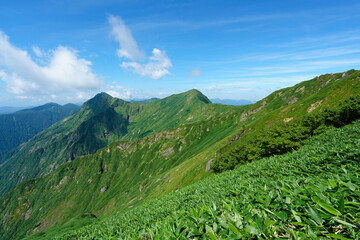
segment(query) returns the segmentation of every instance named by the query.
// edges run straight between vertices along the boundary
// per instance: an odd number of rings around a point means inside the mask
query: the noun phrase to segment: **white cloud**
[[[202,72],[203,71],[199,68],[196,68],[192,70],[189,75],[192,77],[196,77],[201,76]]]
[[[77,92],[75,97],[71,96],[69,96],[66,98],[70,101],[79,100],[85,101],[93,97],[94,97],[95,94],[94,93],[84,92]]]
[[[117,51],[118,56],[123,59],[132,60],[127,62],[123,61],[120,66],[125,69],[129,69],[138,74],[142,76],[147,76],[153,79],[159,79],[166,75],[169,75],[170,73],[168,69],[172,67],[172,64],[165,51],[162,51],[156,48],[153,49],[152,54],[148,59],[146,63],[142,63],[146,55],[141,51],[139,49],[136,42],[131,33],[131,32],[120,17],[114,16],[111,15],[108,19],[109,22],[112,27],[112,33],[118,43],[119,42],[120,47]]]
[[[223,89],[217,86],[210,86],[205,90],[212,91],[219,91]]]
[[[120,58],[124,58],[132,60],[144,60],[145,56],[143,52],[139,50],[136,42],[132,35],[131,31],[129,29],[121,18],[116,16],[110,15],[108,19],[108,20],[112,27],[112,34],[115,38],[115,40],[119,42],[120,46],[120,47],[117,51],[117,53]]]
[[[16,96],[15,97],[15,98],[23,100],[31,100],[35,99],[32,97],[20,95]]]
[[[38,46],[33,46],[32,49],[36,56],[40,58],[41,57],[43,56],[43,52],[41,50]]]
[[[121,67],[132,70],[136,73],[141,75],[142,76],[148,76],[153,79],[159,79],[166,75],[170,74],[171,73],[167,70],[172,67],[172,64],[170,60],[167,56],[165,51],[162,51],[156,48],[154,48],[152,52],[153,55],[150,57],[148,62],[143,64],[142,63],[134,62],[122,62]]]
[[[128,92],[123,93],[111,90],[109,90],[105,92],[113,97],[115,97],[121,99],[129,99],[131,98],[131,94],[132,93]]]
[[[133,89],[122,87],[124,86],[120,86],[116,85],[116,86],[111,85],[107,85],[104,91],[113,97],[119,98],[122,99],[128,99],[132,98],[133,90]]]
[[[29,56],[28,52],[20,49],[14,46],[10,43],[9,38],[6,34],[0,31],[0,68],[0,79],[6,83],[8,92],[20,95],[23,94],[51,94],[61,92],[76,92],[99,88],[103,84],[94,73],[91,68],[91,62],[78,57],[77,51],[67,47],[59,46],[54,50],[50,51],[47,59],[41,59],[47,62],[41,67]],[[38,47],[32,47],[35,54],[39,57],[44,55]]]

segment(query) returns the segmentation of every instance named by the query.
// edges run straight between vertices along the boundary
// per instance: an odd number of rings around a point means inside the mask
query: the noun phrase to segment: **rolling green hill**
[[[357,103],[360,83],[360,71],[351,70],[344,73],[323,75],[295,86],[277,91],[255,104],[244,106],[227,106],[219,104],[213,104],[200,92],[193,90],[148,103],[129,103],[102,93],[85,103],[79,112],[45,130],[29,141],[29,145],[24,145],[0,168],[3,179],[9,180],[4,192],[6,192],[22,181],[16,188],[1,198],[0,216],[3,220],[0,233],[3,238],[18,238],[38,232],[37,236],[46,235],[46,229],[60,229],[65,225],[69,230],[77,222],[81,225],[115,212],[136,207],[150,200],[182,188],[215,173],[210,170],[211,164],[243,144],[252,143],[252,139],[261,139],[263,132],[272,132],[282,123],[285,127],[307,116],[313,118],[321,113],[342,110],[351,96]],[[315,129],[328,129],[316,124]],[[32,177],[37,177],[28,181],[23,181]]]
[[[28,140],[35,135],[41,131],[47,128],[56,122],[76,112],[80,107],[76,105],[72,104],[67,104],[63,106],[54,103],[50,103],[37,107],[18,111],[14,113],[0,115],[0,154],[3,154],[9,151],[13,148]]]

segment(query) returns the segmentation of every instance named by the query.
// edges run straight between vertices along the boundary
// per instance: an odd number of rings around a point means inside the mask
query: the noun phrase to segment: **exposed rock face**
[[[25,220],[28,220],[29,219],[31,215],[32,209],[30,209],[32,208],[28,209],[25,215]]]
[[[170,155],[170,154],[174,153],[174,151],[173,147],[172,147],[168,149],[163,152],[162,155],[163,156],[165,157]]]
[[[292,120],[294,118],[292,117],[290,118],[284,118],[283,120],[284,122],[288,122]]]
[[[301,94],[304,94],[305,90],[305,86],[302,87],[297,89],[295,92],[301,92]]]
[[[343,72],[342,78],[344,78],[348,76],[349,75],[345,72],[344,74]]]
[[[248,116],[256,113],[262,109],[266,105],[266,101],[265,100],[263,101],[261,106],[251,111],[249,111],[246,113],[242,113],[240,117],[240,122],[242,122],[246,120],[247,120]]]
[[[308,113],[312,112],[314,110],[321,105],[321,104],[323,100],[319,100],[321,101],[318,101],[312,104],[311,105],[307,110]]]
[[[290,105],[298,101],[298,98],[295,97],[293,98],[286,103],[289,105]]]
[[[207,165],[205,171],[205,172],[209,172],[211,168],[211,166],[213,159],[210,159],[207,163]]]
[[[107,191],[108,187],[109,186],[104,186],[106,187],[101,188],[100,192],[103,193],[106,191]]]
[[[3,225],[5,225],[5,223],[9,215],[9,212],[5,212],[7,213],[3,216]]]

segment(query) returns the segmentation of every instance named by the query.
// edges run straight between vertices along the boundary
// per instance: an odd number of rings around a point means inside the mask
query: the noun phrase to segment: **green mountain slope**
[[[43,178],[39,178],[22,183],[13,191],[5,196],[7,205],[4,211],[8,212],[5,229],[10,236],[23,236],[23,234],[41,230],[58,222],[63,222],[75,216],[80,215],[86,212],[101,216],[122,208],[139,204],[144,200],[160,194],[152,191],[161,183],[171,181],[166,174],[171,169],[178,168],[180,163],[195,156],[224,137],[229,134],[229,123],[220,126],[215,122],[203,122],[199,124],[184,125],[176,129],[155,134],[145,138],[128,142],[116,141],[104,149],[98,150],[96,154],[84,156],[62,165],[51,174]],[[26,215],[12,214],[18,210]],[[16,200],[21,197],[21,201]]]
[[[28,140],[35,135],[41,131],[47,128],[56,122],[78,111],[80,107],[76,105],[72,104],[67,104],[63,106],[53,103],[49,103],[47,104],[33,108],[19,111],[9,114],[0,115],[0,154],[3,154],[9,151],[13,148]]]
[[[33,143],[54,135],[59,144],[80,144],[72,151],[79,150],[74,156],[63,155],[75,160],[60,166],[49,175],[24,182],[0,199],[3,204],[0,213],[3,218],[3,236],[9,238],[17,238],[54,226],[60,227],[85,216],[86,222],[93,220],[94,216],[101,217],[113,212],[137,206],[149,200],[179,189],[213,174],[209,169],[211,162],[241,143],[246,143],[263,131],[280,122],[290,122],[307,115],[313,115],[322,111],[326,108],[335,109],[350,96],[354,96],[359,92],[360,72],[351,70],[346,73],[324,75],[309,81],[301,83],[293,87],[277,91],[255,104],[236,107],[210,103],[208,99],[198,91],[194,90],[145,104],[128,103],[102,93],[86,103],[79,112],[60,124],[62,128],[54,126],[36,136]],[[49,145],[47,149],[34,156],[43,156],[42,161],[57,162],[61,154],[69,154],[70,147],[57,147]],[[104,140],[103,144],[113,143],[89,155],[76,158],[88,143],[90,149],[95,149],[101,145],[90,145],[99,140]],[[62,130],[66,130],[66,136],[73,136],[61,142]],[[48,159],[45,154],[59,149],[63,152],[52,153]],[[114,126],[121,126],[120,130],[115,134]],[[40,146],[45,146],[52,140],[46,140]],[[80,138],[79,133],[86,137]]]
[[[314,133],[323,131],[327,128],[335,126],[338,127],[344,125],[348,122],[357,118],[359,114],[359,109],[355,107],[360,105],[360,71],[350,70],[343,73],[321,75],[311,80],[302,82],[292,87],[276,91],[257,103],[251,106],[249,110],[241,115],[240,120],[243,124],[242,129],[230,139],[228,144],[219,151],[215,160],[216,165],[220,171],[223,169],[231,169],[237,164],[246,161],[250,161],[265,156],[269,156],[296,148],[301,140],[306,138]],[[282,138],[282,146],[279,142],[276,144],[271,140],[275,138]],[[342,114],[351,114],[352,116],[340,115]]]
[[[358,121],[341,129],[334,129],[305,141],[303,148],[291,153],[259,160],[240,167],[235,170],[207,178],[177,192],[147,203],[139,207],[123,211],[101,221],[59,237],[58,239],[176,239],[276,239],[356,239],[360,237],[359,224],[360,220],[359,211],[360,202],[359,198],[360,184],[359,164],[360,152],[359,146],[360,138],[360,122]],[[52,228],[53,232],[47,232],[48,236],[60,235],[62,228]],[[33,234],[29,239],[38,239],[42,234]]]
[[[195,89],[184,93],[171,96],[158,101],[147,103],[130,103],[112,97],[105,93],[98,94],[92,99],[86,102],[80,110],[75,114],[57,123],[34,137],[14,150],[12,155],[6,159],[0,166],[0,194],[2,195],[12,189],[22,181],[47,174],[53,171],[58,165],[82,155],[95,153],[99,149],[116,140],[131,140],[140,137],[144,137],[154,132],[158,132],[185,124],[213,118],[220,115],[224,110],[235,109],[228,106],[212,106],[207,98]]]

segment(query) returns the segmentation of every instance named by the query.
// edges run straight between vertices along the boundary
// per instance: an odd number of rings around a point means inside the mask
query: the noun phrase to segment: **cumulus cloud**
[[[219,91],[223,89],[217,86],[210,86],[205,90],[212,91]]]
[[[94,73],[91,68],[91,62],[78,57],[78,51],[64,46],[59,46],[54,50],[48,51],[47,58],[42,60],[46,61],[43,67],[39,65],[29,56],[28,52],[14,46],[10,43],[9,38],[6,34],[0,31],[0,79],[6,83],[8,92],[19,95],[26,94],[50,94],[60,92],[76,92],[99,88],[103,84]],[[39,47],[33,47],[34,53],[39,57],[45,56]]]
[[[124,86],[120,86],[116,85],[116,86],[111,85],[107,85],[106,88],[105,92],[114,97],[122,99],[128,99],[132,98],[132,95],[133,89],[122,87]]]
[[[121,63],[121,67],[132,70],[136,73],[141,75],[142,76],[148,76],[153,79],[159,79],[166,75],[170,74],[169,70],[168,69],[173,66],[170,60],[167,56],[165,51],[162,51],[156,48],[154,48],[152,52],[152,56],[148,59],[150,59],[147,63],[141,64],[143,63],[133,62],[125,62]]]
[[[196,77],[201,76],[202,72],[200,68],[196,68],[192,70],[189,75],[192,77]]]
[[[131,61],[123,61],[120,65],[122,68],[131,70],[136,73],[142,76],[147,76],[153,79],[159,79],[166,75],[169,75],[170,73],[168,69],[172,67],[172,64],[165,51],[161,51],[160,49],[154,48],[152,52],[152,56],[147,59],[145,63],[141,62],[145,59],[145,54],[139,49],[136,42],[131,33],[131,32],[124,22],[120,17],[114,16],[111,15],[108,19],[109,22],[112,27],[112,34],[117,42],[119,43],[120,47],[117,51],[118,56],[122,59],[129,60]]]

